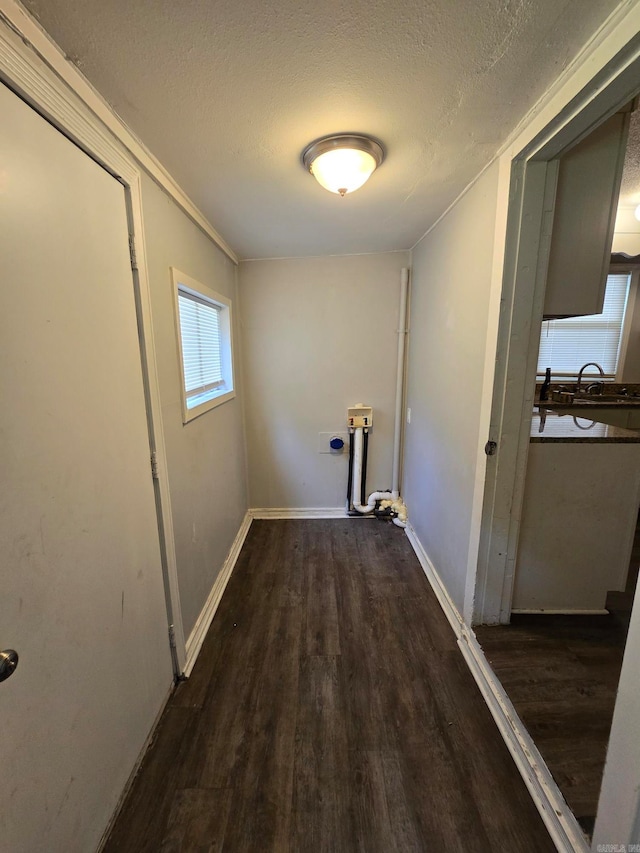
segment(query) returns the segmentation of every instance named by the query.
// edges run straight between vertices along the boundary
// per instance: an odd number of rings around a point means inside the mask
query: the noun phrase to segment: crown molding
[[[0,0],[0,21],[6,25],[0,28],[0,77],[43,113],[67,135],[88,151],[100,151],[104,145],[119,151],[123,169],[127,168],[127,155],[131,157],[165,190],[192,221],[237,265],[238,256],[157,159],[117,115],[108,104],[31,15],[16,0]],[[46,77],[46,86],[41,84]]]

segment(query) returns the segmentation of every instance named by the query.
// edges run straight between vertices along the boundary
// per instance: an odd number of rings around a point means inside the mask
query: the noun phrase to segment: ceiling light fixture
[[[359,188],[365,183],[378,166],[383,162],[385,155],[382,145],[371,137],[353,134],[338,134],[321,138],[308,145],[302,153],[302,161],[305,167],[325,189],[342,196]]]
[[[640,221],[640,205],[638,205],[635,209],[634,214],[635,218]]]

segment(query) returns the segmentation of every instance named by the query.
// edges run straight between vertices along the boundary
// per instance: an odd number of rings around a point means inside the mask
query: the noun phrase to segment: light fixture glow
[[[302,160],[305,167],[325,189],[342,196],[361,187],[384,159],[384,150],[378,142],[369,137],[351,134],[342,134],[325,137],[312,143],[303,151]]]
[[[634,214],[635,218],[640,221],[640,205],[638,205],[635,209]]]

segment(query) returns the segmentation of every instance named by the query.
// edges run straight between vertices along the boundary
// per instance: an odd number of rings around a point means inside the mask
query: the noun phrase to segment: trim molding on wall
[[[51,38],[27,12],[14,0],[0,0],[0,17],[32,48],[35,53],[79,99],[92,115],[92,121],[101,131],[105,128],[170,196],[195,224],[203,230],[210,238],[234,263],[238,263],[237,255],[197,207],[193,203],[163,166],[124,123],[76,67],[70,62]]]
[[[422,545],[411,523],[407,522],[405,532],[427,578],[458,640],[467,628],[461,615],[450,596]]]
[[[556,847],[562,853],[588,853],[590,848],[578,823],[566,802],[538,750],[523,724],[499,681],[496,677],[474,635],[458,640],[460,649],[520,773]]]
[[[252,518],[259,519],[317,519],[340,518],[349,518],[346,513],[344,507],[312,507],[308,508],[252,508],[248,511]]]
[[[512,614],[535,615],[579,615],[583,616],[600,615],[608,615],[609,611],[605,609],[521,609],[513,608],[511,611]]]
[[[563,797],[537,748],[528,733],[499,681],[493,672],[473,631],[464,621],[452,600],[412,526],[407,523],[406,534],[429,582],[457,638],[458,645],[538,810],[558,850],[579,853],[587,853],[589,849],[581,829]]]
[[[230,578],[232,574],[253,519],[251,511],[247,511],[245,515],[225,561],[214,583],[204,606],[186,643],[186,662],[184,668],[184,674],[187,678],[192,670]]]

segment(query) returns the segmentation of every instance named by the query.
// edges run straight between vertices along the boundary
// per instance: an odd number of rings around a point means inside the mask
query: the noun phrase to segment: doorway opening
[[[578,198],[568,205],[562,196],[564,159],[600,137],[616,120],[622,128],[628,164],[640,156],[640,131],[634,130],[627,150],[625,124],[629,123],[630,105],[637,94],[640,62],[626,57],[598,89],[595,82],[576,99],[569,114],[557,118],[513,160],[501,315],[490,436],[498,445],[498,454],[488,460],[473,623],[484,652],[587,836],[592,833],[636,581],[640,537],[635,537],[640,499],[640,433],[617,427],[602,414],[602,400],[591,401],[586,423],[571,406],[576,398],[576,376],[562,376],[558,405],[538,409],[541,382],[536,383],[543,316],[599,314],[602,308],[585,309],[578,275],[572,278],[570,266],[591,265],[599,251],[605,279],[609,262],[620,183],[610,180],[610,207],[602,211],[610,230],[596,238],[575,213],[584,210]],[[619,395],[640,393],[640,366],[627,357],[617,379]],[[617,252],[640,255],[640,238],[620,230]],[[589,179],[597,184],[608,168],[583,169],[584,206],[589,207]],[[581,695],[591,712],[583,716],[583,732],[575,724]],[[594,554],[591,540],[617,556],[603,560]],[[576,435],[565,441],[553,426],[561,423]],[[637,289],[637,273],[631,260],[618,257],[633,275],[633,287]],[[622,343],[630,354],[633,349],[628,329]],[[618,522],[619,534],[606,531],[610,521]],[[558,263],[558,242],[561,237],[565,252]],[[563,307],[563,297],[577,306]],[[636,313],[632,298],[626,310]],[[587,757],[580,763],[581,748]]]

